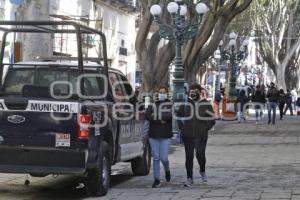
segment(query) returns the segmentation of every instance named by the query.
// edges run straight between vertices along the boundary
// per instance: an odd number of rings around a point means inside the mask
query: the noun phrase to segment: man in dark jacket
[[[239,110],[238,120],[239,124],[241,122],[241,118],[243,118],[245,122],[246,121],[245,112],[246,110],[246,116],[248,113],[247,114],[248,110],[248,106],[244,106],[247,104],[248,104],[249,100],[248,96],[246,95],[246,91],[243,89],[239,91],[238,99],[239,107],[240,107]],[[244,109],[245,107],[245,111]]]
[[[268,124],[270,124],[271,122],[271,113],[273,110],[272,123],[272,124],[275,124],[276,114],[276,110],[279,99],[279,92],[277,88],[276,88],[274,83],[272,82],[271,81],[270,87],[267,93],[268,103]]]
[[[193,166],[194,152],[196,149],[196,157],[198,161],[200,168],[200,174],[204,182],[208,181],[207,180],[205,169],[206,161],[205,152],[207,143],[208,135],[208,131],[214,126],[215,122],[213,109],[210,103],[206,99],[206,90],[201,88],[201,85],[195,84],[190,87],[189,96],[188,100],[187,105],[183,105],[179,107],[178,117],[182,118],[178,122],[179,127],[183,134],[183,140],[185,148],[186,160],[187,182],[186,180],[185,186],[188,187],[193,184]]]
[[[286,98],[285,98],[286,96],[283,89],[280,89],[279,92],[279,106],[280,116],[280,120],[282,120],[284,112],[284,107],[286,102]]]
[[[254,104],[256,116],[256,124],[258,124],[258,122],[261,118],[263,114],[263,109],[266,101],[265,96],[264,90],[263,92],[260,85],[258,85],[257,84],[256,89],[252,97],[252,101]]]

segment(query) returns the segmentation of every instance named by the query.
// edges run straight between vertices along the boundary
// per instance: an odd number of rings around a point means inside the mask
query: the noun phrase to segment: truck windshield
[[[65,97],[72,98],[78,97],[77,88],[80,85],[77,83],[78,77],[78,70],[67,68],[62,69],[60,68],[48,68],[10,68],[4,81],[3,86],[1,93],[3,95],[16,95],[26,97],[49,98]],[[86,72],[87,74],[82,80],[84,84],[84,91],[81,91],[81,94],[85,96],[99,96],[103,95],[103,82],[102,78],[95,77],[96,70],[91,70]]]

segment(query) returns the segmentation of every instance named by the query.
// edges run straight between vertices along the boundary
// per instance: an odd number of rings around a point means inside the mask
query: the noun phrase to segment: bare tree
[[[166,10],[166,6],[169,1],[167,0],[142,0],[141,3],[141,20],[136,42],[136,49],[139,63],[143,72],[144,83],[143,88],[145,92],[153,92],[160,84],[166,84],[169,76],[168,71],[170,65],[175,55],[175,51],[174,44],[170,42],[162,41],[159,35],[157,26],[152,26],[153,18],[150,13],[150,7],[154,4],[159,4],[163,7],[161,17],[163,21],[170,22],[170,16]],[[204,17],[203,21],[198,31],[198,34],[195,39],[189,41],[183,48],[183,55],[186,80],[190,83],[195,82],[197,73],[202,65],[216,49],[226,30],[226,28],[232,19],[247,8],[250,4],[252,0],[228,0],[224,1],[216,0],[206,0],[207,5],[209,6],[210,10]],[[187,6],[190,12],[190,13],[187,17],[189,21],[194,21],[196,16],[195,12],[193,11],[195,6],[193,0],[185,0],[184,2]],[[149,36],[149,32],[153,32],[153,34]]]
[[[252,6],[252,18],[254,27],[256,31],[257,41],[259,45],[260,53],[265,61],[273,71],[276,76],[278,86],[286,90],[286,81],[285,76],[288,66],[298,60],[300,43],[299,24],[295,26],[296,19],[300,17],[300,6],[298,0],[271,0],[267,1],[263,0],[255,0]]]
[[[53,55],[52,49],[51,34],[31,33],[21,33],[19,40],[22,41],[22,60],[26,61],[31,60],[35,60],[37,56],[44,57],[49,57]],[[40,20],[49,20],[49,6],[50,0],[26,0],[23,5],[18,8],[17,19],[21,21]]]

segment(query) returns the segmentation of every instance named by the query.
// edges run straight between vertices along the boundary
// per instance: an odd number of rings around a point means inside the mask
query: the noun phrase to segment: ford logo
[[[10,115],[12,116],[8,116],[7,120],[12,123],[17,124],[19,124],[25,122],[25,117],[24,116],[16,115]]]

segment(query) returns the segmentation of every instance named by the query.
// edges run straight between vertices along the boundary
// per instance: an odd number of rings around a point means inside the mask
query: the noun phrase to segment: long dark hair
[[[200,93],[202,89],[202,88],[200,84],[192,84],[189,89],[189,91],[197,89],[197,91],[198,89]]]
[[[164,86],[160,86],[158,89],[158,93],[161,89],[165,89],[166,92],[169,93],[169,91],[168,87]]]

